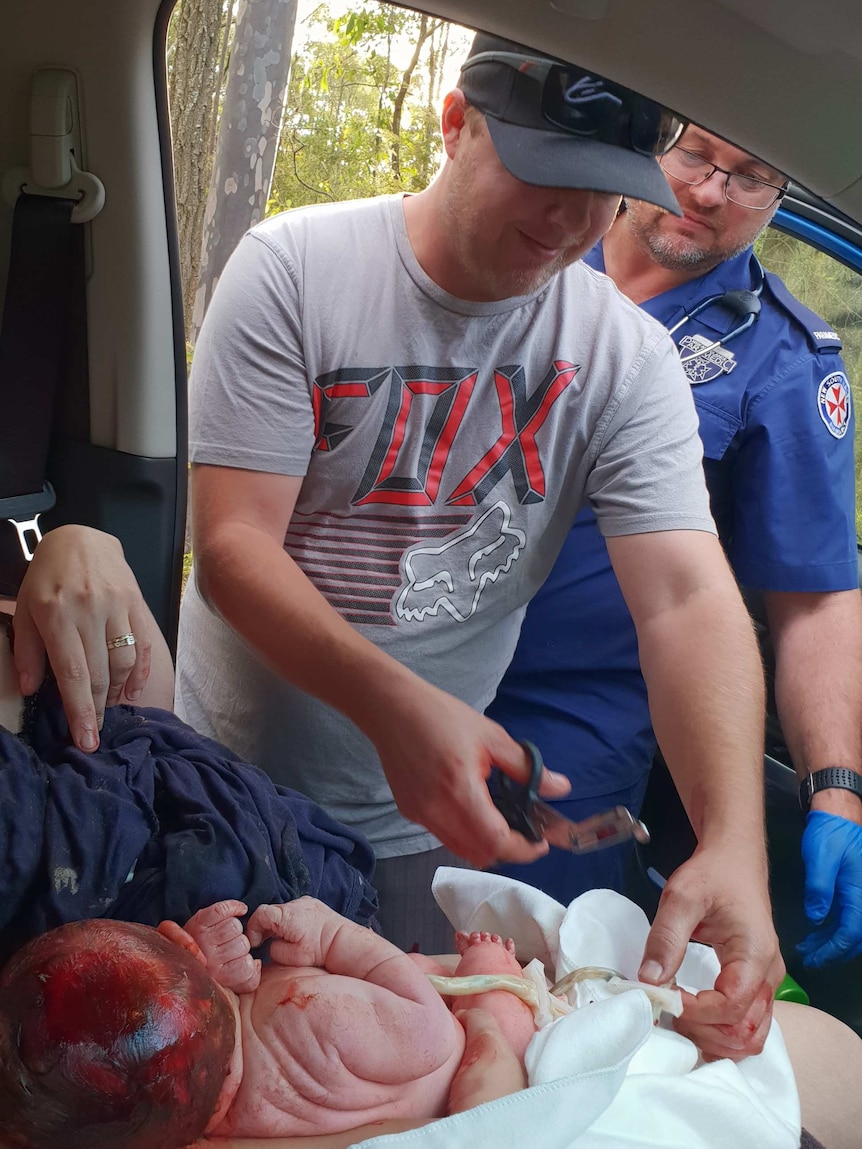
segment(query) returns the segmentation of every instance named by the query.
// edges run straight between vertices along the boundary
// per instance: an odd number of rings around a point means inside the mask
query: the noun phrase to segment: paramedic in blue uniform
[[[783,734],[799,777],[814,782],[801,849],[806,871],[805,909],[815,928],[802,949],[806,962],[815,965],[862,954],[862,614],[857,562],[852,398],[835,331],[791,295],[779,278],[763,272],[750,246],[776,211],[786,180],[777,170],[697,127],[692,126],[660,162],[684,213],[681,219],[645,203],[631,202],[586,260],[671,331],[681,353],[699,415],[705,471],[719,533],[741,586],[761,593],[776,659],[775,694]],[[582,511],[544,588],[530,603],[513,662],[488,713],[518,738],[529,738],[539,746],[549,767],[570,777],[572,792],[558,807],[576,819],[620,803],[639,810],[655,748],[644,681],[640,674],[635,631],[591,510]],[[616,849],[578,857],[556,850],[529,866],[503,866],[503,871],[542,888],[564,903],[594,885],[621,888],[626,852]]]

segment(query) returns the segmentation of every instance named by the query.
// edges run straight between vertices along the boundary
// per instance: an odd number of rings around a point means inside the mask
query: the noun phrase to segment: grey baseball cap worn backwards
[[[467,101],[484,113],[490,136],[500,161],[515,178],[534,185],[582,189],[623,195],[653,203],[677,215],[682,214],[656,158],[670,149],[681,134],[687,122],[656,102],[577,66],[545,56],[521,45],[481,32],[476,35],[457,82]]]

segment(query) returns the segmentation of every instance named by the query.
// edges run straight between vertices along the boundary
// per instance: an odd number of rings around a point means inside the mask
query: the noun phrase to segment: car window
[[[856,417],[855,429],[856,443],[857,539],[862,543],[862,427],[859,404],[862,399],[862,275],[842,263],[826,252],[818,250],[808,243],[782,231],[777,227],[770,227],[757,241],[756,250],[765,267],[780,276],[790,291],[840,335],[843,346],[842,352],[855,405]]]
[[[384,3],[301,0],[295,5],[272,4],[282,15],[278,26],[272,13],[265,38],[247,24],[250,6],[179,0],[168,31],[167,53],[184,306],[189,361],[205,311],[226,259],[246,229],[267,215],[303,205],[425,188],[437,169],[441,153],[438,119],[440,97],[453,84],[473,33],[464,27]],[[782,278],[791,292],[840,334],[854,401],[862,395],[862,276],[829,255],[773,226],[757,242],[762,263]],[[857,419],[857,538],[862,539],[862,458]],[[273,49],[274,28],[291,59],[289,71]],[[200,34],[204,12],[210,22]]]
[[[430,182],[440,163],[439,105],[441,96],[454,85],[473,31],[424,14],[382,3],[300,0],[294,5],[277,2],[248,5],[197,0],[179,0],[167,36],[167,65],[185,321],[190,354],[213,290],[228,257],[246,230],[269,214],[301,206],[423,189]]]

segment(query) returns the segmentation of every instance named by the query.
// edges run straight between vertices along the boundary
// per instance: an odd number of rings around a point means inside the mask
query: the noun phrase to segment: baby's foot
[[[466,932],[457,931],[455,940],[461,959],[455,972],[459,976],[468,976],[474,973],[497,973],[521,976],[522,971],[515,956],[515,945],[511,938],[503,939],[500,935],[483,931]]]
[[[515,956],[515,946],[512,938],[503,939],[499,934],[482,931],[476,931],[469,933],[465,931],[457,931],[455,935],[455,942],[458,952],[463,956],[470,947],[486,943],[503,946],[511,956]]]
[[[455,972],[456,976],[468,978],[474,975],[505,975],[522,978],[524,973],[515,956],[515,945],[511,938],[504,940],[500,935],[481,931],[470,933],[463,932],[455,936],[461,957]],[[535,1032],[535,1024],[531,1007],[504,988],[462,997],[460,1001],[461,1008],[477,1007],[492,1014],[517,1057],[522,1063],[526,1048]]]

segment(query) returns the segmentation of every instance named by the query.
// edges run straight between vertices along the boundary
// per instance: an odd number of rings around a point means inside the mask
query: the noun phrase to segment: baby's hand
[[[305,896],[285,904],[259,906],[251,916],[247,925],[247,933],[252,945],[258,946],[267,938],[274,939],[269,951],[272,959],[283,965],[297,967],[323,967],[332,940],[339,930],[351,924],[337,913],[314,898]]]
[[[493,1015],[482,1008],[476,1007],[456,1011],[455,1016],[464,1027],[466,1035],[466,1044],[461,1061],[450,1088],[446,1115],[452,1115],[526,1088],[528,1084],[524,1067],[505,1038]]]
[[[247,905],[237,900],[224,900],[199,911],[187,923],[185,929],[197,943],[205,957],[209,972],[219,984],[238,993],[247,993],[255,991],[260,983],[261,962],[250,957],[250,941],[244,933],[239,918],[247,912]]]

